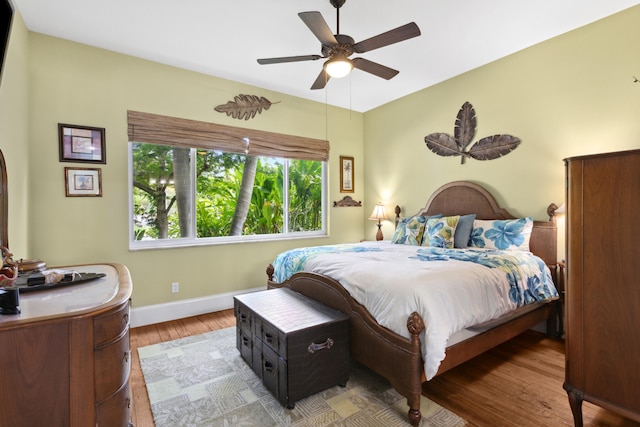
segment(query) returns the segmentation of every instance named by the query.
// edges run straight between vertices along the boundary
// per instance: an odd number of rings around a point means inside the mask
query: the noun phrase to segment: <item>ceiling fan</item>
[[[399,71],[361,57],[349,59],[352,54],[358,54],[367,52],[415,37],[421,34],[419,27],[413,22],[399,27],[362,41],[355,43],[353,38],[340,32],[339,11],[347,0],[329,0],[336,9],[337,13],[337,34],[333,34],[320,12],[314,11],[298,13],[298,15],[321,43],[321,54],[258,59],[258,63],[263,65],[270,64],[315,60],[329,58],[324,64],[322,70],[311,87],[312,90],[324,88],[331,77],[337,78],[346,76],[354,68],[358,69],[388,80],[397,75]]]

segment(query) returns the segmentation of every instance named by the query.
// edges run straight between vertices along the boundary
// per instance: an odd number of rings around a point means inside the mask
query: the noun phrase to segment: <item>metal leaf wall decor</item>
[[[461,164],[465,164],[467,156],[478,160],[491,160],[505,155],[514,150],[521,142],[519,138],[510,135],[500,134],[482,138],[472,145],[472,142],[475,135],[477,122],[475,110],[469,102],[465,102],[458,113],[455,123],[453,136],[445,133],[434,133],[430,134],[425,137],[425,142],[428,148],[436,154],[443,156],[461,156]]]
[[[214,108],[216,112],[224,113],[228,116],[241,120],[241,119],[248,120],[264,110],[268,110],[270,106],[279,102],[272,103],[263,96],[241,94],[234,97],[234,101],[230,101],[225,104],[219,105]]]

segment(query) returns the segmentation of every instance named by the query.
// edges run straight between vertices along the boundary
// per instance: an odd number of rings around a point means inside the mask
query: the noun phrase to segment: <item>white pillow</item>
[[[511,250],[516,250],[529,251],[529,243],[531,234],[533,227],[533,219],[529,217],[510,220],[475,220],[470,240],[470,246],[488,249]]]

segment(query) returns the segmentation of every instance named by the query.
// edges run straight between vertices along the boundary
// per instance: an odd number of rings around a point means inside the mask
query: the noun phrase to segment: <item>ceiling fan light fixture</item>
[[[327,73],[333,78],[340,78],[344,77],[350,73],[353,68],[353,64],[349,59],[342,56],[335,56],[327,61],[324,66]]]

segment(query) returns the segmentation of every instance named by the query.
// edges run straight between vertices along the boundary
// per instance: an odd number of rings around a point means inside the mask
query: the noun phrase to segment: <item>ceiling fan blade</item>
[[[282,57],[272,58],[258,59],[257,62],[262,65],[279,63],[294,62],[316,60],[323,58],[323,56],[319,55],[305,55],[303,56],[298,56]]]
[[[336,45],[338,43],[333,33],[320,13],[316,11],[312,11],[308,12],[302,12],[298,14],[299,16],[312,32],[321,43],[323,45]]]
[[[356,58],[352,60],[353,67],[372,74],[385,79],[388,80],[392,78],[397,75],[399,71],[393,69],[372,61],[368,60],[364,58]]]
[[[324,68],[323,68],[311,87],[311,90],[322,89],[325,87],[330,78],[330,76],[325,72]]]
[[[362,41],[357,43],[353,47],[355,53],[363,53],[409,39],[421,35],[419,27],[413,22],[410,23]]]

